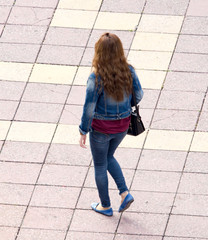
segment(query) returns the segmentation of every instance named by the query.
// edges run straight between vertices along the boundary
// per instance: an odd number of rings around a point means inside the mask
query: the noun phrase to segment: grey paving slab
[[[142,100],[139,104],[139,105],[141,109],[144,108],[149,108],[154,109],[156,105],[159,95],[160,91],[159,90],[155,90],[145,89],[145,92]]]
[[[208,73],[208,55],[201,54],[197,54],[179,53],[175,53],[172,60],[170,67],[171,70],[178,71],[195,72]]]
[[[70,104],[83,105],[85,100],[86,88],[85,86],[72,86],[69,96],[67,100],[67,104]]]
[[[38,181],[38,184],[55,185],[79,187],[83,185],[84,179],[87,172],[87,167],[75,166],[69,166],[51,165],[44,165],[43,169],[42,169],[40,177]]]
[[[80,188],[59,187],[51,186],[36,186],[35,190],[32,197],[30,204],[30,206],[43,207],[48,207],[67,208],[75,208],[76,203],[80,192]]]
[[[20,121],[27,121],[38,122],[53,123],[57,123],[61,115],[62,110],[64,105],[60,104],[38,103],[28,102],[21,102],[21,103],[15,116],[15,120]]]
[[[167,220],[167,215],[165,214],[155,214],[135,213],[130,213],[128,212],[123,216],[119,225],[118,232],[118,233],[133,234],[137,234],[156,235],[162,235],[164,231]]]
[[[28,83],[28,84],[24,93],[23,97],[23,101],[39,102],[52,103],[58,103],[63,104],[66,100],[70,87],[71,86],[62,85],[46,84],[32,83]]]
[[[14,1],[15,0],[0,0],[0,5],[4,6],[5,4],[5,6],[10,5],[8,6],[13,5]]]
[[[0,24],[0,36],[1,36],[4,26],[3,24]]]
[[[207,35],[208,33],[208,17],[197,17],[187,16],[185,19],[182,29],[181,33],[186,34],[192,34]]]
[[[110,233],[115,232],[119,219],[120,214],[116,212],[115,212],[113,217],[109,218],[101,214],[97,214],[91,210],[75,210],[75,211],[71,225],[69,230],[74,231],[82,231],[95,232]],[[85,219],[85,223],[84,224],[80,224],[83,223],[83,219]]]
[[[143,9],[145,2],[145,0],[139,1],[136,0],[130,1],[127,5],[125,0],[112,1],[110,0],[104,0],[101,9],[101,11],[114,12],[134,13],[141,13]]]
[[[31,7],[20,7],[14,6],[9,17],[8,22],[9,24],[13,24],[32,25],[48,25],[50,22],[53,15],[54,10],[52,9],[39,8]]]
[[[0,205],[0,213],[1,211],[0,220],[0,225],[3,226],[19,227],[23,218],[26,208],[26,206],[22,206],[4,205]]]
[[[167,228],[166,235],[172,236],[183,237],[202,238],[207,238],[208,236],[208,219],[207,217],[189,216],[171,215]]]
[[[198,91],[206,92],[208,84],[208,74],[204,73],[198,73],[178,72],[168,72],[164,85],[164,89],[167,90],[186,91],[191,91],[195,92]]]
[[[49,164],[63,164],[81,166],[81,165],[85,166],[89,166],[92,158],[91,154],[90,149],[83,149],[78,146],[78,145],[58,144],[52,144],[50,147],[46,160],[46,163]]]
[[[13,118],[18,105],[18,102],[14,101],[1,101],[0,99],[0,110],[1,108],[0,115],[0,119],[3,120],[12,120]]]
[[[187,153],[185,152],[173,151],[153,150],[143,150],[142,153],[141,157],[139,162],[138,169],[148,170],[167,171],[182,171],[186,156]]]
[[[172,91],[162,91],[157,107],[163,109],[185,110],[194,110],[199,111],[201,107],[203,101],[204,95],[204,93],[198,92],[190,92]]]
[[[208,174],[190,173],[184,173],[181,180],[178,192],[180,193],[197,194],[207,194],[208,192],[207,184],[206,184],[208,180]]]
[[[25,228],[34,228],[45,229],[62,230],[66,230],[72,216],[72,210],[67,209],[47,208],[29,207],[25,216],[22,227]]]
[[[175,201],[174,206],[172,213],[175,214],[187,215],[208,216],[208,196],[204,195],[200,195],[182,194],[178,194]]]
[[[154,235],[148,236],[136,235],[132,235],[131,233],[130,237],[131,235],[131,240],[162,240],[162,236],[152,236]],[[127,240],[129,239],[129,235],[127,234],[117,234],[115,238],[115,240]]]
[[[208,113],[206,112],[202,112],[200,116],[199,121],[197,125],[197,131],[199,131],[208,132]]]
[[[152,125],[151,123],[151,128],[158,129],[177,130],[185,131],[185,130],[189,131],[193,131],[197,122],[198,114],[199,114],[198,111],[194,111],[174,110],[168,110],[156,109],[153,120]]]
[[[83,106],[67,105],[65,105],[63,113],[60,120],[60,123],[65,124],[79,125],[80,124],[80,120],[82,115]]]
[[[16,44],[0,43],[0,61],[11,62],[12,62],[33,63],[35,60],[37,56],[38,52],[40,48],[40,45],[26,44],[25,45],[21,44]]]
[[[2,24],[6,23],[7,19],[9,15],[10,9],[11,11],[11,6],[0,6],[0,13],[1,11],[0,19],[0,23],[4,23]]]
[[[16,6],[26,6],[35,7],[39,7],[44,8],[42,7],[49,8],[55,8],[56,6],[59,1],[60,0],[44,0],[46,1],[38,0],[16,0],[15,5]]]
[[[7,184],[1,183],[0,186],[0,203],[3,204],[9,204],[24,205],[28,205],[30,199],[34,186],[30,185],[9,184]]]
[[[194,172],[207,173],[208,171],[208,154],[207,152],[203,153],[197,152],[189,152],[187,160],[184,171],[189,172]]]
[[[208,94],[205,99],[202,111],[204,112],[208,112]]]
[[[115,34],[121,39],[123,46],[124,49],[129,49],[134,36],[134,32],[130,31],[111,31],[109,32]],[[95,44],[99,39],[101,35],[105,32],[104,30],[100,30],[94,29],[91,34],[90,37],[88,44],[88,47],[93,47],[94,49]]]
[[[0,99],[3,100],[18,100],[20,99],[24,89],[26,83],[24,82],[16,82],[4,81],[0,81]]]
[[[148,0],[145,7],[144,12],[145,13],[157,14],[166,15],[184,15],[188,6],[189,2],[189,0],[181,0],[183,1],[176,0],[178,1],[172,0]]]
[[[86,48],[81,62],[80,65],[83,66],[92,66],[92,62],[94,54],[94,48]]]
[[[59,46],[43,45],[39,54],[37,62],[40,63],[58,64],[71,65],[79,65],[84,49],[83,47],[77,47]]]
[[[0,235],[3,239],[7,239],[11,240],[15,239],[18,229],[19,228],[9,227],[0,227]]]
[[[187,240],[187,238],[178,237],[170,237],[166,236],[165,235],[164,240]],[[194,240],[197,238],[188,238],[190,240]],[[208,238],[204,239],[206,238],[200,238],[200,240],[205,240]]]
[[[98,240],[96,239],[103,240],[113,240],[114,238],[114,234],[106,233],[98,233],[90,232],[92,233],[88,232],[77,232],[77,231],[75,232],[71,231],[71,232],[69,231],[67,235],[67,236],[66,240],[72,240],[70,239],[77,240]]]
[[[208,48],[207,44],[208,40],[208,36],[204,36],[186,35],[180,35],[177,43],[176,52],[193,53],[202,53],[207,54],[208,52]]]
[[[153,115],[154,109],[143,109],[145,108],[141,109],[140,107],[139,112],[141,117],[144,125],[146,129],[148,129],[150,125],[151,120]]]
[[[189,4],[189,5],[187,13],[188,17],[189,15],[192,16],[208,16],[208,2],[205,0],[191,0]]]
[[[0,141],[0,150],[2,148],[3,142],[4,141]]]
[[[45,39],[44,44],[61,45],[72,46],[85,47],[87,43],[89,37],[90,31],[89,29],[84,29],[68,28],[54,27],[50,27],[48,31]]]
[[[37,163],[42,163],[44,160],[49,144],[45,143],[40,143],[24,142],[6,141],[4,145],[3,149],[0,154],[0,160],[7,161],[17,162],[21,162],[30,163],[30,162]]]
[[[38,44],[42,43],[47,27],[45,26],[33,26],[15,25],[6,25],[4,31],[0,40],[0,42],[15,43],[30,43]]]
[[[39,164],[18,163],[3,162],[0,162],[0,182],[7,183],[14,183],[29,184],[33,184],[35,183],[37,178],[40,171],[41,165]]]
[[[17,240],[29,240],[27,239],[34,240],[63,240],[65,235],[65,231],[56,231],[52,230],[34,229],[25,229],[21,228],[17,238]]]

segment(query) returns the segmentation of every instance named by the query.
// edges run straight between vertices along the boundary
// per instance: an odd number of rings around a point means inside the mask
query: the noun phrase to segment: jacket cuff
[[[79,131],[82,135],[86,135],[88,133],[84,131],[79,127]]]

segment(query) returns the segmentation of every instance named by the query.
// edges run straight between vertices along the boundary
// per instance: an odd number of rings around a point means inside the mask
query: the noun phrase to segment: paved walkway
[[[87,0],[0,0],[0,182],[0,240],[163,240],[208,239],[208,55],[208,0],[200,0]],[[127,136],[116,153],[122,167],[135,201],[129,209],[121,215],[117,211],[120,199],[114,183],[110,178],[110,191],[114,215],[110,218],[97,214],[90,209],[91,201],[99,201],[94,181],[92,161],[89,149],[85,150],[78,146],[79,135],[78,130],[85,93],[85,87],[94,52],[93,47],[95,42],[102,33],[108,31],[115,33],[121,38],[129,61],[136,68],[144,90],[144,98],[140,104],[141,112],[147,131],[138,137]]]

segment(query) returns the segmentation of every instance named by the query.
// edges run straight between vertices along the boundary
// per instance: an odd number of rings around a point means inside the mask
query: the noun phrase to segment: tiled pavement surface
[[[7,240],[163,240],[208,239],[208,79],[208,0],[114,0],[15,0],[0,0],[0,178],[0,240]],[[119,197],[114,183],[110,178],[110,190],[112,205],[115,211],[114,216],[110,218],[94,213],[90,208],[91,201],[99,201],[94,181],[92,160],[89,149],[85,150],[78,147],[78,130],[85,93],[85,85],[90,69],[95,41],[105,31],[116,33],[122,40],[129,62],[135,66],[144,89],[144,98],[140,104],[141,112],[147,131],[138,137],[126,137],[116,154],[124,171],[128,185],[136,199],[131,208],[121,215],[116,211],[119,205]]]

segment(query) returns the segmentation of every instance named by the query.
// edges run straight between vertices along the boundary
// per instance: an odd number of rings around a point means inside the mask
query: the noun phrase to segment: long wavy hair
[[[96,83],[98,87],[98,77],[99,75],[101,80],[100,91],[104,86],[104,91],[116,101],[121,102],[124,97],[125,92],[128,96],[132,91],[132,78],[128,63],[124,54],[122,43],[118,36],[114,34],[108,33],[103,33],[95,45],[95,52],[92,64],[93,69],[96,76]]]

